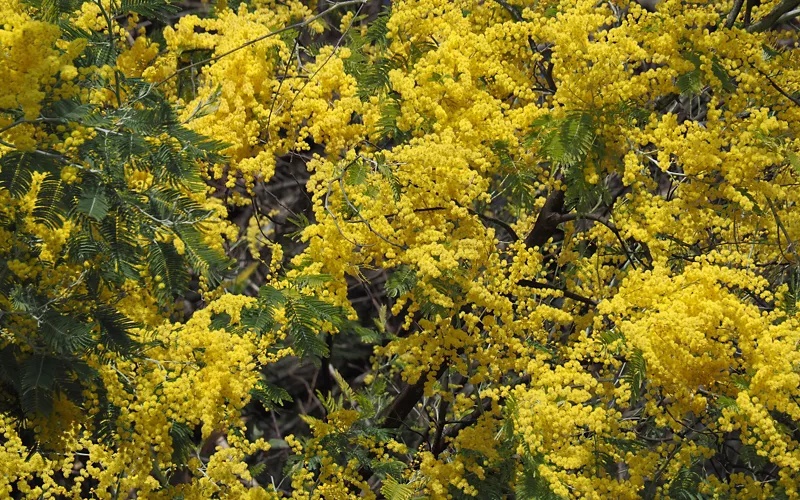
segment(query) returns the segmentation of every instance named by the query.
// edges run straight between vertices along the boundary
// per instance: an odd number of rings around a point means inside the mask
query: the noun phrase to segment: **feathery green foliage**
[[[43,276],[18,277],[10,271],[7,260],[0,260],[0,295],[8,298],[14,309],[0,313],[0,329],[5,335],[20,336],[20,317],[36,328],[21,341],[30,347],[29,353],[4,349],[5,356],[19,365],[22,378],[7,371],[4,377],[25,413],[48,413],[57,392],[71,398],[80,398],[81,386],[91,388],[101,382],[77,360],[84,351],[106,349],[132,356],[138,347],[130,332],[138,325],[114,308],[114,303],[96,301],[100,296],[121,296],[120,287],[128,280],[150,288],[164,305],[186,292],[191,272],[204,276],[213,284],[224,279],[231,261],[205,243],[201,224],[216,216],[193,201],[191,194],[204,187],[200,179],[199,164],[221,159],[218,153],[225,145],[204,138],[179,122],[172,107],[152,84],[117,74],[118,83],[98,78],[87,79],[82,85],[111,91],[119,97],[118,84],[128,90],[115,107],[102,107],[64,99],[44,102],[40,125],[49,133],[60,134],[58,127],[74,123],[92,127],[98,132],[78,147],[76,157],[46,150],[5,152],[0,159],[0,185],[15,199],[20,199],[32,190],[35,177],[40,175],[35,206],[32,212],[33,220],[57,232],[69,222],[72,231],[65,248],[50,265],[80,265],[85,269],[74,283],[60,283],[61,293],[48,297],[41,295]],[[0,219],[0,229],[14,236],[16,258],[40,258],[37,238],[25,232],[24,213],[17,213],[17,220]],[[120,10],[106,13],[135,12],[148,16],[174,12],[176,7],[160,0],[127,0],[118,5]],[[55,20],[77,8],[74,1],[41,1],[34,5]],[[86,55],[95,62],[116,60],[115,47],[107,46],[108,55],[93,54],[103,40],[90,39]],[[150,184],[135,187],[130,180],[138,171],[152,177]],[[81,181],[68,183],[60,176],[63,168],[74,168]],[[178,239],[185,251],[181,254],[168,239]],[[76,303],[90,304],[90,313],[80,311]],[[76,37],[87,35],[74,27],[71,33]],[[84,57],[76,64],[88,64]]]

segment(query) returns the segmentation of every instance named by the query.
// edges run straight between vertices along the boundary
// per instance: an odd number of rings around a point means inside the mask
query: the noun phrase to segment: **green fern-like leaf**
[[[19,393],[21,390],[20,366],[17,360],[18,350],[17,346],[10,345],[0,348],[0,380],[8,384]]]
[[[381,48],[386,48],[389,42],[388,37],[388,22],[391,17],[391,9],[387,8],[380,12],[376,18],[370,23],[364,38],[366,43],[374,45]]]
[[[157,277],[159,281],[164,287],[157,287],[156,293],[163,301],[170,302],[173,297],[181,296],[184,292],[188,284],[189,277],[186,269],[184,260],[178,253],[173,245],[154,241],[149,246],[149,250],[147,259],[149,271],[152,277]]]
[[[82,121],[94,110],[94,106],[90,104],[85,104],[75,100],[62,100],[52,103],[49,110],[43,111],[43,114],[49,118],[59,119],[64,122],[75,121]]]
[[[100,222],[99,227],[92,225],[86,229],[86,237],[94,243],[100,253],[109,258],[111,265],[116,272],[129,279],[138,280],[140,276],[137,269],[141,263],[140,246],[135,236],[141,227],[133,221],[130,215],[120,211],[116,211],[116,215],[109,215]],[[101,235],[102,239],[96,238],[96,231]]]
[[[32,173],[35,171],[56,174],[59,172],[58,163],[49,157],[32,153],[22,153],[14,151],[6,154],[0,157],[0,187],[7,189],[13,198],[18,198],[27,193],[30,189],[32,178]]]
[[[409,137],[408,132],[400,129],[397,125],[397,121],[401,114],[401,104],[398,96],[391,96],[383,102],[380,117],[375,125],[376,134],[378,141],[385,141],[391,139],[397,142],[402,142]]]
[[[700,59],[698,55],[690,52],[684,55],[685,58],[693,63],[695,67],[694,69],[678,76],[676,79],[675,84],[682,96],[693,96],[699,94],[703,88],[703,74],[700,69],[701,63]]]
[[[603,441],[614,446],[615,449],[621,452],[625,453],[629,452],[633,453],[641,450],[647,448],[647,443],[643,441],[633,439],[613,438],[605,437]]]
[[[112,351],[124,354],[130,354],[137,344],[131,337],[131,330],[139,326],[134,322],[113,308],[106,306],[100,306],[94,309],[94,316],[100,327],[100,342],[108,349]]]
[[[82,213],[99,221],[103,220],[108,213],[109,209],[109,202],[101,187],[94,187],[89,189],[84,190],[77,205],[77,210]]]
[[[294,341],[293,346],[301,358],[310,356],[317,357],[326,357],[329,352],[327,344],[321,339],[318,333],[322,322],[329,322],[335,325],[341,325],[345,316],[344,311],[339,307],[313,297],[301,296],[288,301],[285,306],[285,311],[288,322],[289,331]]]
[[[784,295],[781,306],[788,316],[790,317],[796,313],[798,309],[797,305],[800,300],[800,271],[792,268],[784,279],[784,283],[788,286],[788,290]]]
[[[37,197],[37,202],[32,214],[36,222],[41,223],[52,229],[56,229],[60,228],[67,217],[66,193],[65,184],[60,178],[51,178],[43,179]]]
[[[95,341],[91,334],[91,325],[81,321],[71,316],[66,316],[52,310],[44,313],[40,319],[38,332],[45,343],[56,353],[63,355],[70,355],[84,351],[93,345]]]
[[[334,369],[333,373],[333,377],[337,383],[342,393],[351,403],[351,404],[355,402],[356,398],[356,393],[338,371]]]
[[[445,307],[438,303],[433,301],[429,296],[421,292],[419,288],[414,288],[414,298],[420,305],[420,312],[426,319],[435,319],[437,316],[444,317],[448,316],[448,311]],[[458,302],[458,298],[462,293],[461,287],[453,280],[453,276],[446,273],[441,277],[431,280],[430,283],[438,293],[453,300],[454,302]]]
[[[682,500],[703,500],[705,497],[699,492],[698,487],[702,481],[701,476],[688,467],[682,467],[675,478],[670,482],[668,492],[668,498]]]
[[[214,315],[210,323],[209,328],[211,330],[218,330],[223,329],[230,330],[234,327],[231,324],[232,318],[229,314],[225,313],[220,313]]]
[[[176,464],[182,465],[186,463],[190,457],[192,452],[196,448],[193,439],[193,431],[189,426],[181,422],[173,421],[169,433],[172,443],[172,461]]]
[[[300,288],[316,288],[321,286],[335,279],[330,274],[326,274],[303,275],[298,276],[293,280],[295,285]]]
[[[387,459],[373,459],[368,462],[370,470],[379,477],[394,476],[401,477],[403,472],[407,467],[405,463],[399,460]],[[412,491],[416,492],[416,491],[412,486]]]
[[[344,310],[340,307],[311,296],[301,296],[294,301],[296,310],[300,311],[304,318],[309,318],[316,324],[321,321],[325,321],[330,322],[337,326],[342,324],[342,320],[346,317]]]
[[[177,139],[189,159],[196,160],[202,160],[212,162],[222,160],[221,152],[230,146],[230,144],[204,136],[196,132],[181,125],[171,124],[168,129],[170,135]]]
[[[44,20],[50,22],[56,22],[63,14],[70,14],[80,7],[81,1],[79,0],[28,0],[25,2],[37,9],[39,17]]]
[[[170,225],[192,225],[202,221],[210,216],[210,212],[204,209],[196,202],[187,197],[183,191],[167,186],[152,186],[145,194],[147,197],[147,204],[142,207],[157,219],[168,221]]]
[[[414,497],[416,490],[408,484],[401,484],[391,476],[387,476],[383,481],[381,488],[381,493],[389,500],[410,500]]]
[[[721,63],[717,57],[714,57],[712,63],[712,71],[714,75],[721,83],[723,89],[729,92],[732,92],[736,90],[735,80],[731,76]]]
[[[319,336],[316,332],[317,327],[318,329],[317,317],[314,312],[303,302],[296,300],[292,300],[286,303],[285,310],[286,316],[288,320],[288,329],[293,341],[293,346],[298,355],[302,358],[310,356],[315,356],[323,357],[328,355],[328,348],[325,342]]]
[[[384,336],[379,332],[362,326],[356,321],[348,321],[344,326],[345,330],[356,334],[362,342],[369,344],[378,344],[383,340]]]
[[[103,155],[106,159],[104,163],[108,164],[116,158],[124,165],[125,162],[129,162],[132,158],[140,158],[146,155],[150,150],[149,146],[142,135],[126,132],[122,134],[99,136],[87,143],[86,147],[94,149],[97,154]],[[124,169],[120,168],[115,168],[115,164],[111,163],[108,172],[114,180],[120,182],[124,180]]]
[[[95,416],[95,434],[99,442],[106,444],[112,444],[117,437],[118,431],[119,419],[121,415],[121,408],[109,402],[107,398],[107,393],[103,387],[98,396],[99,403],[98,408],[98,412]]]
[[[30,356],[22,363],[21,396],[20,400],[23,410],[28,414],[38,413],[47,416],[51,413],[58,372],[62,365],[55,359],[42,354]]]
[[[610,198],[609,192],[604,183],[592,184],[587,181],[585,171],[595,168],[578,164],[567,167],[565,170],[564,180],[567,187],[564,204],[566,209],[570,210],[574,210],[582,214],[587,213],[593,210],[602,202],[608,202]]]
[[[270,410],[274,410],[283,405],[284,402],[293,402],[292,398],[286,390],[280,387],[269,384],[263,381],[259,381],[255,388],[253,388],[250,392],[251,397],[261,402],[264,407]]]
[[[378,162],[377,170],[382,176],[389,183],[393,198],[395,203],[399,201],[402,194],[402,186],[400,181],[393,171],[390,165],[386,164],[384,160]]]
[[[562,139],[565,143],[568,157],[564,159],[568,162],[571,160],[576,161],[581,157],[585,156],[590,150],[595,140],[595,135],[593,119],[592,115],[588,113],[580,113],[577,115],[569,116],[563,122],[561,126],[561,131]]]
[[[500,181],[497,191],[503,194],[509,205],[517,209],[532,209],[536,201],[535,190],[536,177],[524,169],[512,155],[507,142],[499,141],[492,145],[491,149],[499,163],[499,171]]]
[[[623,375],[624,380],[631,386],[631,398],[633,403],[637,402],[641,396],[641,392],[644,387],[646,380],[646,363],[641,350],[636,349],[629,359],[628,359],[626,371]]]
[[[264,473],[266,469],[266,464],[262,463],[258,463],[260,464],[255,464],[249,467],[248,466],[248,471],[252,478],[255,478]]]
[[[286,298],[281,291],[269,285],[264,285],[259,290],[259,304],[271,307],[274,307],[282,305],[286,302]]]
[[[346,184],[352,186],[361,185],[366,182],[368,171],[367,165],[363,162],[358,161],[351,164],[347,170],[344,178]]]
[[[208,247],[201,232],[193,226],[186,226],[176,231],[185,245],[186,256],[194,269],[207,277],[213,285],[218,284],[229,271],[232,261],[220,253]]]
[[[168,20],[170,16],[180,11],[180,6],[176,5],[164,0],[122,0],[119,6],[118,13],[125,14],[129,12],[136,13],[146,18],[162,20]]]
[[[202,182],[198,169],[192,158],[188,157],[184,151],[177,150],[170,145],[162,144],[153,153],[152,163],[164,167],[157,172],[163,174],[158,177],[173,186],[184,185],[196,189],[200,187]]]
[[[538,470],[538,466],[542,463],[541,459],[526,455],[523,459],[523,470],[517,474],[514,490],[518,500],[560,500],[561,497],[553,493],[546,479],[542,477]]]
[[[738,405],[735,398],[727,396],[718,396],[716,401],[718,408],[723,409],[730,409],[738,411]]]
[[[417,281],[417,276],[415,270],[409,266],[403,265],[399,267],[390,275],[385,284],[385,290],[388,297],[393,298],[397,298],[412,291]]]
[[[378,95],[392,90],[389,74],[393,69],[398,69],[404,67],[404,62],[402,59],[389,57],[370,62],[365,60],[365,67],[359,70],[356,76],[359,86],[357,95],[363,100],[366,100],[369,96]]]
[[[588,112],[576,111],[567,114],[564,118],[556,119],[550,116],[545,116],[535,121],[532,125],[533,133],[528,136],[528,141],[538,143],[540,153],[552,163],[559,166],[568,166],[582,163],[595,145],[596,137],[593,115]]]
[[[693,96],[698,94],[703,90],[702,75],[699,69],[695,69],[678,76],[675,81],[675,84],[681,94],[685,96]]]
[[[271,307],[260,305],[243,310],[241,316],[241,320],[243,327],[255,330],[260,334],[261,334],[271,329],[274,322],[274,318],[273,311]]]
[[[743,445],[739,451],[739,461],[744,464],[746,464],[750,469],[758,471],[768,464],[768,459],[760,455],[755,447],[751,445]]]

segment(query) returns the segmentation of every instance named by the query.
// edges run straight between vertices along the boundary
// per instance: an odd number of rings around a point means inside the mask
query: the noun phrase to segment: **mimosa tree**
[[[800,64],[796,50],[800,0],[724,1],[400,0],[382,10],[366,0],[328,2],[219,0],[178,16],[188,6],[159,0],[1,0],[0,20],[0,492],[14,498],[592,498],[797,498],[800,481],[800,211]],[[305,212],[280,202],[273,179],[290,174],[307,199]],[[309,408],[277,376],[298,363],[306,370]],[[294,422],[284,435],[275,415]]]

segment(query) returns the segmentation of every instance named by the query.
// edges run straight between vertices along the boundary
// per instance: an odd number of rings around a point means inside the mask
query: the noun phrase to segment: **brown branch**
[[[424,388],[428,378],[423,375],[416,383],[407,385],[396,397],[387,409],[385,413],[386,416],[381,427],[388,429],[396,429],[402,426],[404,420],[424,394]],[[435,379],[440,378],[448,368],[448,363],[443,363],[436,372]]]
[[[749,27],[751,23],[751,18],[752,10],[755,5],[756,0],[747,0],[746,3],[745,12],[743,21],[743,25],[745,29]]]
[[[478,419],[490,409],[493,399],[487,399],[477,404],[481,405],[475,409],[467,418],[456,422],[451,422],[453,425],[444,433],[444,437],[451,439],[456,436],[462,430],[477,423]],[[501,401],[505,400],[501,397]]]
[[[530,234],[526,237],[525,242],[528,247],[541,247],[555,234],[563,216],[562,212],[564,207],[565,193],[562,189],[554,189],[548,197],[538,216],[533,229]]]
[[[752,33],[766,31],[771,29],[776,26],[784,15],[795,8],[800,4],[800,0],[783,0],[769,13],[760,20],[747,28],[747,31]]]
[[[736,0],[734,5],[732,9],[727,17],[724,27],[728,29],[733,28],[735,21],[739,14],[744,3],[744,0]]]
[[[404,388],[395,398],[384,413],[386,415],[379,427],[386,429],[398,429],[404,426],[408,427],[404,421],[422,397],[424,393],[424,388],[427,381],[426,374],[423,374],[417,382],[413,384],[408,384]],[[372,471],[370,467],[366,465],[362,465],[357,474],[366,480],[372,475]],[[440,378],[446,371],[449,367],[445,361],[439,368],[435,375],[436,379]]]
[[[770,85],[782,95],[798,106],[800,106],[800,99],[794,97],[784,90],[771,78],[765,73],[758,69],[757,70],[770,84]]]
[[[431,451],[436,459],[445,448],[444,431],[446,423],[446,415],[449,408],[449,401],[442,399],[440,402],[436,419],[436,429],[434,438],[431,447]],[[445,387],[445,392],[449,388]]]
[[[470,213],[476,216],[485,221],[499,226],[509,233],[513,240],[514,241],[518,241],[519,237],[511,226],[507,223],[503,221],[477,212],[476,210],[468,209]]]
[[[521,22],[524,20],[518,11],[505,0],[494,0],[497,4],[504,8],[511,16],[513,20],[517,22]]]
[[[795,9],[793,10],[788,12],[780,17],[777,22],[778,25],[786,23],[800,16],[800,9]]]
[[[547,289],[561,292],[564,297],[595,307],[600,303],[593,299],[585,297],[575,293],[551,284],[542,283],[536,282],[538,281],[524,279],[518,282],[518,284],[527,287],[537,289]]]
[[[590,220],[602,224],[614,234],[620,244],[623,251],[630,262],[634,269],[636,269],[635,259],[629,250],[616,225],[609,221],[607,217],[600,216],[591,213],[580,215],[576,213],[562,215],[560,222],[565,222],[580,219]]]

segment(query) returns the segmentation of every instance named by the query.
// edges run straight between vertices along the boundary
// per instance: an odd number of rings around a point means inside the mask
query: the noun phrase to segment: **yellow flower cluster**
[[[218,1],[213,17],[186,16],[165,30],[163,48],[139,31],[131,44],[123,27],[109,27],[103,13],[111,2],[85,3],[71,18],[78,27],[110,37],[120,51],[114,66],[77,64],[86,41],[64,42],[57,26],[36,20],[16,0],[0,4],[0,154],[26,152],[69,159],[59,172],[34,172],[21,195],[0,188],[0,216],[21,223],[0,231],[0,254],[14,279],[34,281],[44,301],[89,295],[88,268],[61,260],[76,227],[65,220],[55,230],[36,216],[54,181],[76,187],[96,165],[74,160],[86,142],[105,132],[73,121],[47,129],[41,111],[46,99],[69,99],[111,110],[130,96],[120,77],[142,78],[165,93],[187,128],[226,144],[226,161],[201,162],[202,175],[214,188],[185,194],[212,214],[198,225],[203,246],[218,252],[240,232],[227,218],[232,206],[248,204],[258,182],[270,181],[285,154],[307,159],[314,223],[301,230],[305,248],[280,282],[283,248],[269,240],[271,225],[249,215],[244,238],[257,261],[264,246],[271,248],[270,279],[280,290],[304,273],[331,276],[314,292],[357,316],[348,299],[348,279],[363,279],[365,269],[386,270],[389,298],[382,313],[399,316],[398,327],[375,351],[375,370],[424,387],[420,416],[434,400],[445,410],[425,431],[441,440],[412,454],[402,478],[430,498],[485,495],[480,486],[501,475],[510,483],[533,483],[561,497],[614,498],[669,497],[690,472],[702,494],[743,498],[798,497],[800,448],[795,426],[800,419],[800,319],[798,315],[800,110],[792,94],[800,87],[800,67],[793,46],[798,36],[750,31],[736,18],[731,29],[722,26],[735,2],[661,0],[653,13],[634,2],[564,1],[401,0],[394,3],[382,41],[359,47],[369,32],[358,27],[360,6],[335,19],[343,40],[310,54],[285,28],[298,21],[314,33],[324,29],[313,2],[258,0],[233,10]],[[255,300],[200,283],[205,306],[184,323],[169,320],[171,307],[127,275],[117,291],[103,290],[97,299],[141,324],[142,357],[129,359],[109,351],[87,355],[87,362],[101,374],[107,392],[86,390],[90,415],[65,398],[56,398],[52,417],[24,421],[2,414],[0,491],[78,497],[91,478],[94,496],[110,498],[135,489],[142,496],[273,498],[273,492],[245,486],[252,479],[244,458],[270,445],[240,438],[240,414],[259,378],[257,369],[292,353],[290,348],[274,349],[287,332],[234,332]],[[363,463],[342,448],[357,447],[385,462],[408,452],[406,443],[369,436],[359,410],[335,408],[322,419],[307,417],[310,439],[285,438],[300,460],[291,479],[294,498],[374,498]],[[170,487],[176,428],[197,429],[217,450],[188,461],[189,482]],[[730,439],[773,467],[751,474],[709,472]],[[102,397],[120,411],[112,430],[116,447],[92,439]],[[152,187],[156,177],[133,158],[122,162],[128,189],[140,195]],[[1,348],[36,332],[36,318],[9,318],[16,336],[3,332]],[[184,257],[197,253],[172,229],[162,229],[154,239]],[[32,451],[17,430],[26,424],[56,451]],[[753,20],[765,19],[780,0],[746,7]],[[167,287],[147,269],[134,269],[156,291]],[[72,486],[63,486],[53,476],[72,473],[78,459],[82,465]],[[232,328],[216,328],[213,317],[229,315]],[[461,381],[444,388],[437,380],[442,373]],[[175,145],[166,135],[149,139],[151,145]],[[73,311],[89,315],[90,305],[76,303]],[[11,308],[11,298],[0,297],[0,312]],[[84,83],[110,81],[102,90]]]
[[[780,487],[791,493],[797,444],[770,412],[796,420],[796,319],[758,309],[781,300],[757,266],[795,263],[800,224],[795,213],[797,172],[786,159],[796,148],[798,109],[761,75],[773,75],[784,88],[797,88],[798,74],[791,50],[765,58],[761,47],[769,38],[740,29],[711,31],[700,27],[717,24],[725,11],[721,4],[662,1],[657,12],[647,12],[635,3],[560,2],[512,3],[509,10],[493,2],[398,1],[388,24],[388,54],[411,62],[386,72],[390,94],[378,91],[352,110],[363,118],[365,142],[338,154],[339,145],[353,143],[347,133],[324,142],[337,146],[309,163],[317,224],[303,231],[309,247],[298,259],[324,264],[316,269],[336,277],[327,287],[345,304],[344,277],[364,268],[413,269],[414,286],[395,300],[391,312],[404,315],[401,336],[375,351],[398,365],[408,383],[428,380],[426,395],[436,394],[433,374],[446,363],[474,384],[501,383],[511,371],[530,381],[514,388],[519,454],[535,455],[541,464],[536,471],[559,496],[638,498],[649,480],[664,479],[663,493],[683,468],[714,453],[683,427],[693,421],[720,434],[739,431],[781,470]],[[603,154],[589,153],[580,176],[591,186],[619,178],[622,191],[603,224],[566,223],[563,242],[533,249],[523,243],[551,190],[573,188],[553,174],[546,151],[524,139],[541,118],[567,119],[572,112],[594,115],[593,144],[602,144]],[[449,444],[462,453],[420,459],[430,496],[446,498],[454,488],[477,495],[465,481],[466,449],[494,458],[487,446],[461,443],[458,438]],[[471,211],[515,188],[503,181],[521,172],[530,177],[535,200],[509,223],[520,240],[509,242],[510,232]],[[694,78],[708,97],[688,96],[699,119],[670,112],[670,99]],[[639,440],[634,423],[649,418],[661,429],[664,445],[623,445]],[[735,405],[719,415],[719,407],[740,395],[733,389],[743,376],[761,405]],[[773,490],[732,477],[725,487],[745,499],[747,492]],[[490,434],[491,426],[483,420],[457,435],[473,443]],[[554,271],[548,252],[556,252],[564,274],[560,286],[547,285]],[[392,149],[377,152],[389,116],[392,120]],[[503,142],[513,162],[503,162],[495,152]],[[662,102],[667,112],[653,110],[649,102]],[[602,460],[625,472],[606,472]],[[639,363],[644,379],[637,379],[632,365]],[[586,248],[617,248],[616,252],[590,251]],[[562,290],[589,298],[578,302]],[[721,241],[732,249],[712,252]],[[596,312],[584,304],[600,302]]]
[[[64,495],[80,499],[82,484],[88,478],[93,478],[93,494],[99,498],[111,498],[123,491],[138,490],[140,494],[162,499],[181,494],[188,498],[207,498],[212,495],[271,497],[264,491],[250,491],[242,481],[251,480],[244,457],[270,449],[264,440],[250,442],[236,435],[243,425],[239,417],[241,410],[250,400],[250,391],[259,379],[255,366],[267,362],[264,353],[275,340],[271,335],[237,334],[210,326],[214,314],[228,314],[237,325],[243,310],[254,306],[255,299],[225,294],[184,323],[164,323],[153,329],[140,331],[138,340],[154,346],[134,362],[110,353],[103,362],[99,356],[88,361],[100,371],[104,383],[106,404],[118,408],[118,416],[111,424],[109,445],[91,439],[97,420],[92,419],[100,409],[99,393],[86,394],[94,403],[88,415],[83,413],[71,402],[59,400],[51,416],[36,423],[35,431],[40,439],[52,446],[58,443],[57,453],[30,451],[22,442],[13,418],[3,417],[1,430],[3,437],[0,491],[10,491],[14,488],[32,499],[42,495]],[[204,440],[213,446],[205,464],[195,457],[189,470],[191,480],[170,490],[165,478],[175,472],[172,456],[175,445],[171,431],[176,424],[200,429]],[[59,484],[53,474],[70,475],[77,459],[81,462],[80,475],[69,490]],[[36,478],[44,478],[44,484],[36,487]]]
[[[71,81],[77,74],[72,62],[85,46],[87,41],[80,39],[67,43],[59,40],[61,32],[56,26],[31,18],[19,2],[11,1],[0,4],[0,44],[3,48],[3,58],[0,67],[0,140],[0,153],[5,153],[11,147],[22,150],[31,150],[37,143],[33,125],[24,121],[32,121],[39,117],[41,103],[45,96],[59,81]],[[23,120],[16,122],[7,110],[19,110],[23,115]]]

